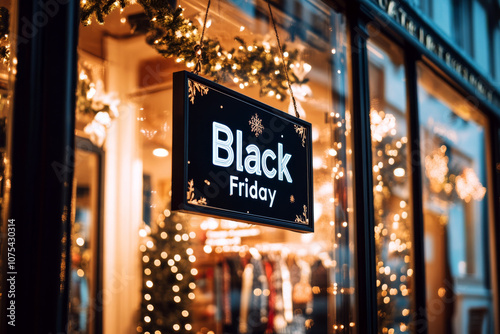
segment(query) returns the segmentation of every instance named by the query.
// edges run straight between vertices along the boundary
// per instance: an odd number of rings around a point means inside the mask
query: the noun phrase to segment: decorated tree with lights
[[[411,266],[411,242],[412,238],[411,227],[408,217],[407,188],[406,189],[407,140],[406,136],[398,136],[396,128],[396,119],[393,115],[372,109],[371,114],[371,124],[373,159],[375,227],[378,321],[378,333],[403,333],[409,331],[411,303],[411,277],[413,273]]]
[[[198,270],[192,266],[196,260],[191,244],[191,239],[195,237],[194,232],[189,232],[186,227],[187,222],[181,214],[171,213],[168,209],[158,216],[157,224],[148,236],[146,230],[141,230],[141,235],[145,237],[140,249],[142,253],[143,275],[141,310],[140,322],[137,328],[138,332],[154,334],[158,331],[162,333],[192,333],[192,326],[190,310],[190,306],[195,297],[194,289],[196,288],[195,279]]]

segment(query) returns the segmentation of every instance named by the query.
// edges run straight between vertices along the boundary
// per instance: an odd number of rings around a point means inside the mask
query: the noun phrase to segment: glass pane
[[[423,191],[425,255],[427,296],[427,307],[429,326],[429,333],[463,333],[471,327],[482,328],[481,333],[493,333],[492,323],[491,294],[487,275],[489,230],[488,225],[486,163],[485,130],[485,119],[473,104],[452,89],[422,64],[418,68],[419,73],[418,86]]]
[[[104,79],[100,89],[88,76],[81,76],[80,80],[90,80],[78,96],[91,107],[88,119],[82,118],[81,129],[106,151],[104,239],[104,332],[173,333],[356,333],[354,277],[354,225],[352,219],[352,183],[350,131],[350,113],[346,111],[347,87],[345,18],[320,1],[293,1],[274,5],[273,14],[286,60],[299,115],[313,125],[314,195],[315,233],[301,234],[279,229],[173,212],[170,207],[172,130],[172,73],[181,70],[193,70],[196,60],[193,47],[200,38],[207,5],[205,1],[188,0],[177,3],[183,12],[161,12],[168,22],[176,14],[181,27],[153,30],[146,28],[163,19],[158,16],[148,17],[139,4],[114,11],[105,18],[105,25],[81,26],[81,53],[100,55],[104,60]],[[267,2],[222,1],[210,7],[205,34],[205,61],[202,72],[203,76],[283,111],[294,114]],[[88,126],[99,119],[103,110],[111,120],[102,137],[97,136],[98,127]],[[112,100],[101,98],[114,94],[119,98],[118,112],[106,111],[91,99],[106,106]],[[102,44],[91,42],[97,36],[102,37]],[[140,35],[141,28],[146,30],[148,36]],[[104,94],[91,93],[93,87]],[[224,182],[215,178],[208,182]],[[130,24],[137,35],[132,35]],[[129,38],[112,38],[119,35]]]
[[[99,187],[100,159],[97,153],[76,149],[74,182],[75,192],[75,216],[72,228],[71,247],[71,265],[69,298],[70,302],[69,313],[69,328],[71,333],[95,333],[94,327],[96,306],[97,279],[96,275],[97,265],[97,243],[99,200]]]
[[[405,333],[410,331],[411,314],[413,307],[413,298],[412,285],[413,279],[412,242],[413,238],[409,194],[407,133],[405,73],[402,51],[386,39],[376,38],[369,40],[368,47],[370,95],[370,113],[372,146],[375,225],[375,233],[378,318],[378,333]]]
[[[17,11],[18,1],[14,0],[2,0],[0,3],[0,230],[1,234],[0,243],[0,268],[2,268],[0,275],[0,290],[8,277],[3,277],[7,271],[8,274],[16,271],[7,270],[9,264],[16,264],[9,262],[13,259],[8,255],[8,247],[4,247],[6,242],[11,242],[12,233],[8,233],[8,229],[16,226],[16,220],[8,216],[9,198],[10,191],[12,147],[12,130],[13,108],[14,87],[16,76],[16,68],[17,62],[15,46],[16,45],[17,27],[18,16]],[[9,292],[3,296],[6,300],[4,305],[8,305],[10,301]],[[7,319],[0,319],[0,322],[9,321],[8,317]],[[2,297],[0,293],[0,302]]]

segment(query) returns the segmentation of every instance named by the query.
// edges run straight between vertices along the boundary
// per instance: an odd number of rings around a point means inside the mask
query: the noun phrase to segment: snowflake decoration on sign
[[[294,125],[295,131],[297,133],[298,133],[302,140],[302,146],[305,147],[306,135],[306,128],[303,127],[298,125]]]
[[[187,197],[188,203],[198,205],[205,205],[208,203],[207,202],[206,198],[202,197],[198,198],[200,199],[195,199],[194,186],[194,180],[193,179],[189,181],[188,182],[188,186]]]
[[[257,112],[256,114],[252,116],[250,121],[249,122],[249,123],[251,127],[251,131],[254,132],[256,137],[258,137],[262,132],[264,128],[264,127],[262,124],[262,120],[259,118]]]
[[[295,201],[294,195],[291,195],[290,198],[290,203],[294,203]]]
[[[193,80],[188,80],[189,92],[189,98],[191,103],[194,104],[194,100],[196,95],[197,90],[199,92],[201,96],[208,94],[208,92],[209,88],[197,82],[191,81]]]
[[[307,211],[307,207],[305,204],[303,207],[304,210],[302,216],[296,215],[296,217],[295,222],[303,224],[308,224]]]

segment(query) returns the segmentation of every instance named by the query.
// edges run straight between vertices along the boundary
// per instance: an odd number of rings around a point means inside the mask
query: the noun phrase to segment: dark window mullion
[[[357,316],[357,333],[377,333],[377,302],[374,227],[374,218],[371,143],[370,122],[369,112],[370,108],[367,45],[368,33],[365,22],[361,22],[354,4],[350,8],[348,36],[348,40],[350,47],[350,90],[352,113],[353,159],[355,176],[354,186],[356,233],[357,264],[356,269],[357,276],[356,280]]]
[[[414,245],[413,250],[414,272],[414,297],[415,295],[414,315],[412,319],[418,333],[427,333],[426,300],[426,283],[425,268],[424,245],[424,225],[421,165],[420,142],[419,117],[418,110],[418,95],[416,61],[415,52],[406,47],[405,60],[406,83],[407,99],[407,111],[409,153],[410,161],[408,161],[409,167],[411,171],[410,180],[413,226],[414,235],[413,240]]]

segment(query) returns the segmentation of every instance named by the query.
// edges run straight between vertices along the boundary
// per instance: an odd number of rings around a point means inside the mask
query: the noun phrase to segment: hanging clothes
[[[323,334],[328,332],[328,295],[327,291],[328,285],[328,273],[321,260],[317,260],[311,267],[311,281],[313,296],[312,307],[313,311],[310,317],[311,321],[311,327],[307,329],[307,334]]]

